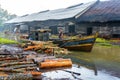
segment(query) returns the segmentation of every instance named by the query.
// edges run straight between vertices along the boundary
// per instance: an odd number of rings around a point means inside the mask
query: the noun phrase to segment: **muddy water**
[[[99,46],[95,45],[92,51],[93,52],[88,53],[84,52],[76,52],[74,51],[72,52],[68,55],[64,55],[64,58],[71,58],[73,62],[74,63],[72,68],[70,69],[66,69],[68,70],[82,74],[80,75],[72,74],[64,71],[58,70],[45,73],[44,75],[54,80],[59,80],[57,79],[64,80],[120,80],[120,47],[111,47]]]

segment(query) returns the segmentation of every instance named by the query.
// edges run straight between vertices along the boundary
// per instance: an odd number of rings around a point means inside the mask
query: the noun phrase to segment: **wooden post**
[[[30,26],[28,26],[28,38],[30,35]]]

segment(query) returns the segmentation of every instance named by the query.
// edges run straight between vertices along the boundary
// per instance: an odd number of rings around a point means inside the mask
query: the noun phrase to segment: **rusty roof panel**
[[[78,23],[79,21],[86,22],[84,21],[91,22],[102,22],[113,21],[120,20],[120,0],[108,0],[110,1],[99,2],[94,5],[94,7],[93,7],[87,11],[85,12],[87,13],[85,13],[77,19]]]

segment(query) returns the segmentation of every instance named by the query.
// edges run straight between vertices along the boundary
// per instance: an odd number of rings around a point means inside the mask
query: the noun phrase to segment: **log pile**
[[[3,80],[9,80],[10,77],[11,79],[12,80],[17,80],[15,79],[24,80],[31,80],[37,76],[41,76],[43,72],[39,70],[43,69],[50,69],[66,67],[70,67],[72,66],[72,62],[71,59],[56,58],[55,56],[39,55],[40,54],[34,55],[36,54],[31,54],[29,55],[25,55],[27,56],[20,58],[22,57],[11,57],[3,56],[5,57],[0,57],[0,79],[3,78]],[[39,69],[38,71],[37,69],[38,67]]]
[[[36,64],[31,60],[29,59],[28,61],[27,57],[19,58],[21,57],[15,57],[3,56],[5,57],[0,57],[0,79],[1,80],[1,78],[4,78],[2,80],[18,80],[16,79],[21,80],[32,80],[33,76],[40,76],[41,74],[41,72],[39,72],[36,70],[37,66],[37,64]]]
[[[24,44],[25,45],[21,47],[24,47],[24,51],[32,50],[37,52],[51,54],[68,54],[68,50],[64,48],[61,48],[49,41],[47,42],[36,41],[32,41],[28,44],[30,45]]]
[[[41,76],[43,72],[42,69],[50,69],[66,67],[70,67],[72,66],[72,62],[71,59],[56,58],[55,56],[52,56],[48,55],[50,56],[46,55],[49,54],[53,53],[53,50],[55,53],[55,48],[58,52],[59,47],[53,46],[48,46],[49,42],[47,43],[37,43],[33,42],[32,44],[28,44],[30,45],[26,47],[28,48],[24,48],[24,51],[18,51],[20,52],[15,51],[16,53],[15,52],[14,54],[10,52],[7,54],[5,54],[4,51],[2,51],[3,53],[0,53],[0,80],[18,80],[16,79],[21,80],[31,80],[35,78],[37,76]],[[37,50],[41,50],[46,53],[48,54],[37,54],[33,52],[28,53],[30,52],[28,50],[32,51],[31,50],[35,51]],[[4,50],[3,47],[2,50]],[[64,50],[63,47],[62,50]],[[13,52],[14,52],[14,50],[12,50]],[[52,45],[51,42],[50,44]],[[11,50],[10,47],[9,49]]]

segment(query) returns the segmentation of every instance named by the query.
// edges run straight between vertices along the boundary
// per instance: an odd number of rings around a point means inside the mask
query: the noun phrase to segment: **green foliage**
[[[96,41],[97,45],[106,46],[110,47],[111,46],[113,45],[109,43],[111,42],[107,40],[102,38],[97,38]]]
[[[98,43],[108,43],[111,42],[103,38],[97,38],[96,41]]]
[[[104,46],[109,47],[114,47],[112,46],[116,47],[120,47],[120,46],[116,45],[112,45],[111,42],[113,42],[113,41],[104,39],[102,38],[97,38],[96,41],[96,45]],[[114,41],[114,42],[115,42],[116,41]]]
[[[3,39],[5,38],[0,38],[0,44],[16,44],[19,43],[13,40]]]

